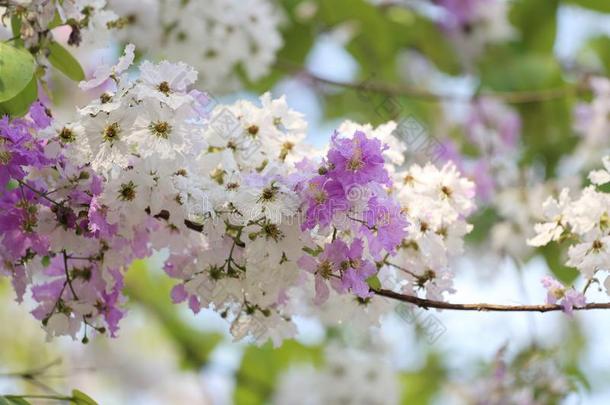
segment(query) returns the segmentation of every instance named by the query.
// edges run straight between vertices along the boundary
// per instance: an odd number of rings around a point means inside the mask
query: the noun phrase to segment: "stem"
[[[584,83],[554,88],[520,91],[481,91],[473,95],[466,95],[454,93],[437,93],[424,89],[405,84],[376,82],[368,80],[364,82],[350,82],[334,80],[322,77],[289,62],[282,61],[277,64],[279,69],[293,73],[318,83],[355,90],[361,92],[373,92],[395,97],[400,96],[415,98],[430,102],[449,101],[468,103],[484,97],[492,97],[511,104],[537,103],[562,98],[579,93],[585,90]]]
[[[440,309],[468,311],[491,312],[542,312],[563,311],[562,305],[551,305],[547,304],[541,305],[506,305],[482,303],[472,304],[458,304],[432,300],[421,298],[414,296],[397,293],[393,291],[384,289],[374,290],[374,292],[378,295],[399,301],[413,304],[424,309],[435,308]],[[610,303],[591,303],[581,307],[574,307],[575,310],[610,309]]]
[[[65,250],[63,250],[62,253],[63,257],[65,274],[66,278],[66,281],[75,300],[78,300],[78,297],[73,287],[71,278],[70,277],[68,269],[68,258],[67,254]]]
[[[60,364],[61,364],[61,359],[57,359],[45,365],[35,369],[19,372],[0,374],[0,378],[4,377],[5,378],[16,378],[31,379],[37,376],[42,375],[48,371],[51,368]]]
[[[17,182],[22,186],[24,186],[33,192],[40,197],[57,206],[61,206],[61,204],[49,198],[48,198],[46,194],[36,189],[25,182],[17,179]]]
[[[403,267],[397,265],[386,260],[384,260],[384,264],[386,264],[397,269],[402,271],[412,276],[417,279],[419,279],[423,276],[420,276],[409,270]]]
[[[12,398],[33,399],[46,399],[51,400],[66,401],[75,402],[75,398],[70,396],[66,396],[46,395],[9,395],[8,398]]]

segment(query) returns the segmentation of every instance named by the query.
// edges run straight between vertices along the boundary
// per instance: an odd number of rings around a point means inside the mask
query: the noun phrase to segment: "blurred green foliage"
[[[274,391],[279,374],[292,366],[305,363],[316,365],[321,363],[323,356],[322,348],[317,346],[305,346],[293,340],[288,340],[283,343],[281,347],[274,349],[270,342],[261,347],[251,345],[246,348],[242,359],[241,366],[235,377],[237,383],[233,398],[236,405],[256,405],[268,403]]]
[[[131,268],[126,277],[126,292],[134,303],[143,307],[153,316],[157,318],[166,333],[181,354],[183,366],[197,371],[207,364],[211,353],[223,338],[219,333],[204,332],[189,324],[180,314],[181,306],[172,303],[170,297],[172,285],[170,279],[161,273],[160,269],[155,269],[150,261],[139,260],[133,263]]]

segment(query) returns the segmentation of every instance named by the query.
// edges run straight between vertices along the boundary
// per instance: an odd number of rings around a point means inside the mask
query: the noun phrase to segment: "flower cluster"
[[[312,177],[304,179],[298,186],[305,198],[305,218],[302,226],[303,230],[314,230],[324,246],[317,245],[299,260],[300,266],[314,275],[317,302],[325,302],[329,295],[328,283],[338,293],[351,291],[364,300],[370,296],[367,279],[377,274],[375,262],[394,254],[398,245],[406,234],[407,223],[396,200],[389,196],[388,189],[392,184],[385,166],[383,152],[386,147],[377,138],[369,139],[363,131],[357,131],[350,137],[343,137],[338,132],[333,135],[330,148],[320,167],[304,163],[302,169],[311,173]]]
[[[141,63],[138,73],[128,73],[136,52],[130,44],[114,66],[101,65],[80,87],[88,90],[106,82],[103,94],[79,110],[76,118],[68,122],[54,121],[41,103],[34,104],[27,120],[3,120],[0,148],[0,180],[11,187],[2,196],[0,252],[3,273],[11,277],[20,298],[29,290],[39,306],[32,311],[51,335],[75,335],[83,329],[116,334],[123,312],[123,277],[133,261],[159,253],[165,256],[164,271],[178,282],[172,291],[173,302],[186,302],[196,314],[201,308],[211,308],[229,321],[234,338],[252,336],[261,343],[271,338],[276,345],[297,331],[291,317],[311,314],[312,306],[331,313],[339,306],[344,314],[357,312],[375,322],[392,307],[372,298],[378,288],[425,290],[429,296],[439,297],[450,288],[449,259],[461,250],[462,238],[471,228],[464,220],[473,208],[474,187],[449,164],[439,170],[431,165],[401,170],[403,144],[392,135],[393,122],[376,129],[347,122],[334,134],[325,156],[303,143],[307,127],[302,115],[289,109],[285,99],[262,96],[258,105],[244,100],[221,106],[193,87],[198,73],[185,63]],[[409,267],[392,282],[380,276]]]
[[[421,289],[428,298],[443,300],[443,292],[452,292],[453,276],[451,266],[452,260],[463,252],[463,237],[471,231],[473,225],[467,224],[466,217],[474,211],[475,184],[461,176],[453,163],[447,163],[440,169],[429,163],[424,166],[414,165],[405,171],[395,173],[396,183],[401,185],[395,191],[396,197],[410,224],[409,233],[400,243],[396,257],[385,259],[384,263],[393,270],[392,277],[388,276],[395,284],[397,280],[404,291],[415,294]]]
[[[170,59],[179,58],[201,71],[200,84],[207,90],[220,91],[238,87],[240,81],[237,69],[242,69],[246,79],[254,81],[268,74],[278,52],[282,45],[282,39],[279,30],[280,17],[272,2],[268,0],[209,0],[205,2],[192,0],[176,1],[146,0],[144,5],[140,2],[131,2],[120,0],[112,0],[109,7],[121,16],[123,38],[134,43],[143,51]],[[159,42],[164,44],[160,53]]]
[[[111,228],[103,216],[96,212],[96,200],[103,192],[102,179],[90,167],[76,164],[68,158],[68,150],[63,142],[68,135],[66,130],[54,131],[48,111],[38,102],[31,107],[29,118],[10,121],[5,116],[0,123],[0,187],[4,190],[0,196],[0,243],[1,273],[10,276],[19,300],[24,296],[27,286],[31,284],[32,297],[38,305],[31,313],[45,325],[50,336],[65,334],[75,336],[85,324],[85,340],[89,326],[102,334],[107,330],[114,336],[124,312],[119,308],[123,278],[115,266],[102,271],[102,261],[110,247],[97,227]]]
[[[101,38],[107,38],[110,29],[119,17],[111,11],[106,10],[106,0],[70,0],[60,1],[38,0],[9,0],[5,6],[0,8],[3,23],[7,21],[11,23],[13,29],[19,29],[18,35],[24,42],[26,47],[35,52],[39,49],[45,47],[53,38],[51,30],[60,26],[66,26],[70,28],[67,44],[77,46],[84,42],[100,41]]]
[[[563,189],[557,198],[549,197],[543,204],[545,222],[539,223],[535,225],[536,235],[527,242],[532,246],[543,246],[553,242],[559,243],[569,241],[568,258],[566,265],[576,268],[585,278],[588,282],[597,280],[599,274],[610,270],[608,266],[610,258],[610,226],[609,222],[610,202],[609,194],[600,190],[602,186],[610,182],[610,158],[606,157],[603,162],[605,169],[593,171],[589,174],[589,179],[593,183],[585,188],[577,199],[572,199],[567,188]],[[607,287],[610,277],[607,277],[605,282]],[[553,287],[554,290],[563,291],[558,287]]]

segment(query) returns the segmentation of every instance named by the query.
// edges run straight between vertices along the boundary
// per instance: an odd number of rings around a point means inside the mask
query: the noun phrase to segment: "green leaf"
[[[598,36],[589,40],[585,47],[581,52],[586,55],[592,53],[596,56],[599,61],[600,66],[599,67],[605,70],[606,75],[610,75],[610,38],[606,36]]]
[[[9,395],[8,395],[4,397],[0,397],[0,405],[7,405],[5,404],[12,405],[31,405],[31,403],[25,399],[19,396]],[[3,399],[7,401],[6,404],[2,402]]]
[[[245,351],[240,368],[236,376],[237,385],[234,394],[234,404],[239,405],[255,405],[267,403],[274,391],[277,378],[282,371],[296,364],[308,363],[316,365],[322,363],[322,352],[320,347],[311,347],[305,346],[295,341],[290,340],[284,342],[282,346],[276,349],[269,343],[261,347],[249,346]]]
[[[64,25],[61,16],[58,11],[56,11],[53,19],[48,25],[48,27],[47,27],[49,30],[55,28],[59,26]]]
[[[14,14],[11,18],[11,30],[14,38],[15,37],[19,37],[22,24],[22,21],[20,17]]]
[[[49,62],[58,70],[74,81],[81,81],[85,79],[85,74],[79,62],[73,57],[71,53],[58,43],[53,40],[48,47],[50,53],[48,57]]]
[[[435,396],[442,387],[443,383],[447,376],[447,371],[442,362],[441,355],[434,353],[428,353],[425,365],[419,370],[409,372],[405,372],[400,375],[400,379],[402,387],[402,395],[400,403],[404,405],[421,404],[427,404],[431,403]]]
[[[97,402],[90,397],[86,394],[79,390],[75,389],[72,392],[72,396],[74,400],[74,402],[78,405],[98,405]]]
[[[475,244],[480,244],[488,242],[489,233],[494,224],[498,222],[499,218],[497,213],[493,208],[486,207],[486,208],[478,210],[469,218],[469,222],[473,224],[473,230],[465,237],[467,242]]]
[[[581,274],[575,269],[565,265],[565,246],[554,244],[542,247],[540,250],[546,261],[551,271],[557,279],[568,285],[572,284],[574,280]]]
[[[520,47],[529,51],[535,51],[548,53],[552,53],[555,41],[557,21],[558,0],[546,0],[542,1],[522,0],[518,0],[513,3],[510,13],[511,22],[520,32],[518,43]]]
[[[422,16],[414,15],[410,20],[406,20],[403,27],[394,34],[404,41],[403,46],[418,50],[438,68],[447,73],[454,75],[459,74],[461,70],[461,65],[454,46],[447,40],[447,36],[440,30],[437,24]]]
[[[11,191],[15,189],[19,186],[19,184],[16,180],[12,179],[11,179],[7,182],[6,187],[6,189],[9,191]]]
[[[545,165],[547,177],[552,177],[556,167],[562,156],[571,152],[577,140],[572,129],[572,112],[575,96],[567,93],[561,97],[550,100],[530,103],[523,103],[514,106],[521,115],[522,125],[522,137],[525,147],[522,162],[527,164],[536,163]],[[524,53],[509,48],[497,49],[487,54],[480,64],[482,88],[497,91],[547,91],[551,89],[562,89],[572,86],[563,79],[561,66],[553,55],[533,52]]]
[[[346,48],[359,63],[365,72],[375,72],[378,76],[387,77],[396,77],[395,60],[399,49],[397,45],[398,39],[396,32],[398,24],[385,17],[379,8],[363,0],[335,0],[331,2],[324,0],[317,0],[318,12],[316,20],[326,25],[328,30],[343,24],[349,24],[353,29],[353,35]]]
[[[374,290],[380,290],[382,286],[379,278],[375,275],[370,277],[366,280],[370,288]]]
[[[323,248],[319,246],[315,246],[317,247],[314,249],[306,246],[302,248],[303,251],[314,257],[316,257],[321,253],[323,252]]]
[[[0,113],[7,114],[12,117],[24,116],[28,111],[31,104],[37,99],[38,93],[37,81],[35,76],[32,77],[29,83],[18,95],[7,101],[0,103]]]
[[[23,91],[26,86],[30,83],[34,75],[35,69],[35,60],[29,52],[22,48],[15,47],[8,44],[0,42],[0,102],[10,100]]]
[[[610,2],[607,0],[564,0],[565,3],[570,3],[582,7],[605,13],[610,13]]]

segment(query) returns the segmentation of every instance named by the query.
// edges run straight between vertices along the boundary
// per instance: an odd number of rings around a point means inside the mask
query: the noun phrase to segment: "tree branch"
[[[185,221],[184,219],[184,224],[187,228],[199,233],[203,232],[204,227],[202,226],[204,225],[186,219]],[[170,216],[170,212],[166,210],[162,210],[162,211],[155,215],[154,214],[154,218],[159,219],[169,220]]]
[[[581,93],[587,88],[584,79],[582,83],[554,88],[534,90],[502,92],[496,91],[481,91],[471,96],[457,93],[438,93],[413,86],[397,83],[386,83],[369,80],[362,82],[353,82],[341,81],[324,78],[301,67],[284,61],[276,63],[279,69],[293,73],[312,81],[336,87],[342,87],[365,93],[373,92],[395,97],[401,96],[420,99],[424,101],[434,102],[445,101],[462,102],[467,103],[485,97],[492,97],[510,104],[522,104],[543,102]]]
[[[374,290],[377,295],[403,302],[410,303],[422,308],[427,309],[433,308],[451,310],[490,312],[540,312],[542,313],[556,311],[563,311],[562,305],[552,305],[548,304],[538,305],[506,305],[482,303],[470,304],[458,304],[432,300],[421,298],[414,296],[397,293],[393,291],[384,289]],[[610,303],[590,303],[582,307],[574,307],[575,310],[610,309]]]

